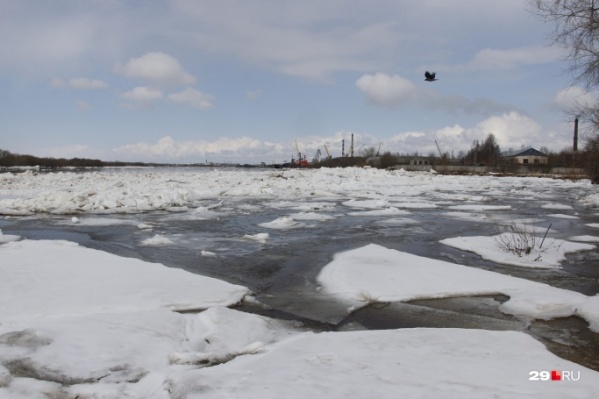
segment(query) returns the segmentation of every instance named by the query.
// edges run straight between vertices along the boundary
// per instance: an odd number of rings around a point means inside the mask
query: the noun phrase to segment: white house
[[[503,154],[504,159],[509,160],[514,163],[521,164],[548,164],[548,156],[545,154],[531,147],[531,148],[512,151]]]

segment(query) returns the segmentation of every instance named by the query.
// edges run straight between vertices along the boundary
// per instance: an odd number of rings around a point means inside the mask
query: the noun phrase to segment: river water
[[[64,239],[121,256],[132,257],[220,279],[250,288],[259,303],[247,303],[239,306],[240,310],[299,321],[316,330],[386,329],[420,327],[449,327],[523,331],[542,341],[552,351],[560,356],[599,371],[599,335],[590,331],[585,321],[575,317],[546,321],[536,321],[502,314],[496,307],[508,298],[501,296],[466,297],[415,301],[406,303],[374,304],[349,315],[345,305],[322,293],[315,277],[336,253],[374,243],[382,246],[423,256],[520,277],[591,295],[599,294],[599,251],[586,251],[568,256],[561,270],[533,269],[500,265],[482,259],[477,255],[448,247],[439,243],[443,238],[497,234],[498,222],[483,222],[447,216],[447,208],[412,209],[402,223],[387,224],[385,216],[347,216],[348,209],[335,201],[324,204],[316,200],[310,210],[335,217],[325,221],[303,221],[307,226],[291,229],[268,229],[258,225],[297,212],[286,207],[266,206],[260,200],[223,199],[211,218],[189,218],[189,212],[180,213],[159,211],[130,215],[96,215],[78,216],[82,221],[90,217],[95,223],[73,223],[71,216],[41,215],[0,219],[0,227],[5,234],[14,234],[31,239]],[[492,205],[510,205],[511,211],[488,211],[484,214],[495,221],[533,219],[539,227],[548,228],[551,223],[552,237],[567,239],[572,236],[593,234],[585,224],[599,222],[599,217],[593,210],[579,207],[571,198],[571,193],[564,189],[552,193],[552,201],[573,206],[578,219],[570,219],[548,216],[559,212],[551,209],[540,209],[534,201],[506,199],[496,199]],[[143,241],[157,235],[168,238],[172,243],[168,245],[142,245]],[[265,243],[244,239],[244,235],[266,233],[270,234]],[[140,223],[153,228],[149,229],[139,228]]]

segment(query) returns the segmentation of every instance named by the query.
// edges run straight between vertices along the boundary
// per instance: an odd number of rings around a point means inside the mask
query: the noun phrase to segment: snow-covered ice
[[[13,241],[17,241],[21,238],[19,236],[15,235],[4,234],[3,235],[2,230],[0,230],[0,243],[4,243]]]
[[[5,323],[11,320],[29,320],[36,317],[48,317],[54,315],[73,315],[105,312],[121,312],[162,308],[180,311],[236,304],[248,293],[246,288],[232,285],[218,280],[192,274],[179,269],[170,269],[159,264],[144,262],[137,259],[120,257],[104,252],[83,247],[71,242],[59,240],[24,240],[0,245],[2,278],[0,284],[0,318]]]
[[[170,239],[162,235],[158,234],[157,234],[152,237],[147,239],[142,240],[140,244],[142,245],[153,246],[168,245],[172,245],[175,243]]]
[[[512,397],[591,397],[599,387],[599,373],[550,354],[541,343],[522,333],[453,329],[420,329],[315,333],[303,332],[280,322],[223,308],[241,299],[248,292],[241,287],[136,260],[120,258],[60,241],[24,241],[0,246],[2,265],[1,295],[0,356],[4,368],[0,397],[36,397],[65,394],[69,397],[132,398],[259,397],[277,398],[332,397],[452,397],[477,398],[492,393]],[[322,281],[333,294],[340,294],[355,302],[357,297],[391,300],[486,292],[505,292],[526,305],[506,303],[504,311],[553,318],[579,307],[582,317],[599,319],[598,300],[584,312],[586,297],[531,282],[372,246],[340,254],[323,271]],[[580,381],[555,385],[529,382],[530,371],[543,367],[580,372]],[[173,309],[208,308],[200,314],[180,314]],[[19,375],[8,374],[18,369]]]
[[[489,211],[508,210],[512,207],[508,205],[487,205],[467,204],[462,205],[449,206],[448,209],[460,211],[469,211],[482,212]]]
[[[571,210],[574,208],[570,205],[569,205],[558,203],[548,203],[543,205],[540,207],[546,209],[563,210]]]
[[[527,235],[522,238],[519,234],[509,233],[503,233],[495,236],[480,236],[448,238],[440,241],[443,244],[478,254],[483,258],[498,263],[517,266],[537,268],[560,268],[560,262],[564,260],[566,254],[581,251],[597,249],[594,245],[577,243],[553,238],[547,238],[541,247],[542,238],[534,238],[534,245],[531,245],[529,254],[524,254],[509,250],[504,247],[514,247],[518,249],[518,241],[526,244]],[[515,239],[517,243],[513,243]],[[501,245],[502,242],[506,244]]]
[[[580,236],[574,236],[570,238],[570,240],[575,241],[584,242],[595,243],[599,243],[599,237],[597,236],[586,235],[582,235]]]
[[[408,225],[419,224],[420,222],[416,220],[409,218],[389,218],[391,219],[386,219],[378,221],[375,223],[377,224],[385,226],[404,226]]]
[[[595,397],[599,389],[599,373],[550,353],[544,345],[524,332],[423,328],[377,331],[311,332],[299,325],[228,308],[252,297],[248,288],[138,259],[121,257],[63,240],[34,240],[0,232],[0,398],[216,398],[395,397],[476,398],[484,397],[547,398]],[[234,214],[265,215],[249,231],[232,231],[228,246],[258,243],[262,251],[279,244],[281,238],[295,231],[318,234],[318,226],[338,222],[360,231],[364,222],[386,231],[435,230],[430,221],[471,223],[491,232],[493,225],[535,226],[529,233],[542,236],[548,228],[538,225],[544,216],[554,218],[541,252],[521,257],[502,250],[493,234],[434,238],[446,245],[475,253],[494,262],[541,273],[559,269],[567,253],[596,250],[596,238],[583,232],[599,225],[578,213],[578,208],[599,207],[599,195],[589,182],[530,178],[458,176],[351,168],[310,170],[234,170],[170,171],[146,169],[113,172],[0,174],[0,224],[6,231],[17,217],[27,217],[29,225],[40,215],[55,215],[57,228],[81,229],[86,232],[113,226],[138,227],[133,240],[147,251],[162,251],[191,241],[199,262],[219,261],[221,254],[195,245],[205,236],[186,237],[163,232],[141,216],[156,213],[157,221],[216,223]],[[338,301],[349,312],[375,302],[403,302],[421,299],[503,294],[510,298],[498,306],[500,311],[513,316],[544,320],[574,315],[587,321],[591,331],[599,332],[599,298],[538,282],[391,249],[375,243],[337,253],[314,277],[322,295]],[[570,370],[581,375],[578,381],[529,381],[532,370]],[[519,214],[515,201],[538,201],[539,215]],[[571,191],[572,205],[552,195],[552,188]],[[555,210],[574,211],[576,216],[549,213]],[[578,226],[577,234],[569,231],[565,224]],[[508,196],[514,203],[503,202]]]
[[[244,235],[243,239],[246,239],[258,242],[263,244],[267,242],[270,237],[271,236],[267,233],[256,233],[258,234],[250,235]]]
[[[347,332],[300,335],[273,346],[262,355],[241,357],[221,368],[206,368],[179,374],[169,382],[175,397],[212,398],[232,397],[245,398],[399,398],[470,398],[493,397],[518,398],[551,398],[592,397],[599,386],[596,372],[586,369],[582,370],[579,382],[553,384],[528,382],[530,371],[544,364],[559,370],[580,370],[579,366],[559,358],[546,351],[540,343],[522,333],[453,329],[408,329],[400,330]]]
[[[410,214],[409,212],[404,210],[400,210],[394,207],[389,207],[381,209],[376,209],[364,211],[359,211],[349,212],[348,215],[355,216],[391,216],[406,215]]]
[[[559,214],[548,214],[547,216],[556,218],[567,219],[579,219],[579,217],[575,215]]]
[[[513,277],[397,251],[371,244],[365,247],[337,254],[332,262],[325,266],[319,275],[318,280],[327,292],[346,300],[350,309],[365,306],[372,302],[386,302],[407,301],[421,299],[467,296],[502,293],[510,297],[510,300],[500,306],[500,310],[510,314],[527,316],[542,319],[549,319],[577,314],[587,320],[593,329],[599,333],[599,318],[594,317],[599,309],[599,297],[590,298],[582,294],[523,279]]]
[[[306,227],[307,225],[304,223],[295,221],[292,217],[286,216],[276,219],[270,222],[261,223],[258,225],[265,228],[282,230],[298,228]]]
[[[289,215],[289,217],[295,220],[299,220],[320,221],[324,221],[334,219],[334,216],[329,215],[321,213],[313,212],[297,212],[299,213],[294,213]]]

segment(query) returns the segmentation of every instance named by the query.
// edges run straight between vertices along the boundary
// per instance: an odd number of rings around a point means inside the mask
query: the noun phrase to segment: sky
[[[581,88],[571,87],[572,77],[566,74],[565,50],[549,45],[553,25],[540,21],[522,0],[483,2],[472,0],[376,0],[368,2],[353,0],[302,1],[180,0],[165,1],[69,0],[0,0],[0,148],[15,153],[55,157],[82,157],[106,160],[185,163],[208,162],[278,163],[290,160],[299,151],[312,159],[318,151],[336,157],[348,152],[353,134],[355,154],[369,148],[402,153],[437,154],[438,148],[455,156],[492,133],[503,150],[531,147],[558,151],[572,146],[573,124],[563,110],[589,96]],[[424,82],[424,71],[437,72],[438,82]]]

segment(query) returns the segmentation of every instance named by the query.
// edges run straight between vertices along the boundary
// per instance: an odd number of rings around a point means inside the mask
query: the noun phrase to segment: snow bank
[[[595,298],[590,298],[582,294],[523,279],[483,270],[419,256],[394,250],[372,244],[367,246],[335,255],[334,260],[323,268],[317,278],[325,291],[348,302],[350,310],[375,302],[395,302],[422,299],[495,294],[502,293],[511,298],[499,307],[505,313],[543,319],[578,315],[587,319],[594,329],[599,323],[599,301]]]
[[[248,292],[247,288],[226,283],[222,281],[189,273],[180,269],[167,268],[161,265],[130,258],[125,258],[79,246],[75,243],[64,241],[35,241],[26,240],[0,245],[0,275],[0,302],[11,306],[0,306],[0,319],[4,322],[15,320],[29,320],[35,317],[47,317],[55,315],[71,315],[148,310],[160,308],[179,310],[197,309],[215,306],[228,306],[239,302]]]
[[[64,241],[31,241],[25,240],[0,246],[0,354],[0,397],[44,397],[42,393],[54,397],[65,391],[72,397],[121,397],[130,395],[135,398],[168,397],[163,385],[174,364],[185,358],[214,358],[229,359],[246,352],[259,350],[258,342],[268,343],[279,336],[283,328],[258,316],[245,315],[222,307],[237,303],[249,292],[246,288],[139,260],[119,257]],[[177,313],[172,310],[211,309],[199,315]],[[232,330],[238,331],[233,340],[230,336]],[[210,346],[198,345],[211,339]]]
[[[538,237],[533,241],[535,245],[531,250],[529,254],[518,254],[503,248],[504,244],[512,245],[512,236],[519,240],[518,234],[508,233],[502,233],[502,234],[490,237],[487,236],[450,238],[439,241],[443,244],[462,250],[475,253],[488,260],[498,263],[516,266],[536,268],[560,268],[560,264],[565,258],[565,254],[588,250],[596,249],[595,245],[577,243],[553,238],[546,238],[543,243],[543,247],[539,248],[542,238]],[[522,240],[528,240],[525,236]]]
[[[599,373],[561,359],[548,352],[543,345],[524,333],[454,329],[419,329],[327,333],[302,335],[274,346],[262,355],[242,357],[217,368],[205,368],[186,372],[173,377],[169,382],[169,389],[173,397],[188,398],[324,398],[453,398],[476,399],[486,397],[525,398],[556,398],[593,397],[599,388]],[[546,369],[580,371],[580,380],[576,382],[529,381],[530,371]]]
[[[20,236],[15,235],[11,235],[3,234],[1,228],[0,231],[0,243],[4,243],[9,242],[16,241],[20,240]]]
[[[592,397],[599,388],[599,373],[552,355],[535,339],[521,333],[454,329],[417,329],[323,333],[304,333],[282,322],[225,308],[248,294],[245,288],[138,260],[118,257],[63,241],[22,241],[0,245],[0,321],[0,397],[15,398],[71,397],[163,399],[236,397],[241,398],[418,397],[479,398],[495,394],[507,397],[553,398]],[[520,279],[398,252],[374,245],[339,254],[318,276],[327,291],[359,304],[364,300],[390,300],[501,292],[511,297],[501,310],[546,317],[576,312],[591,322],[591,328],[599,328],[599,297],[592,298]],[[530,370],[570,370],[580,374],[579,382],[529,382]],[[171,309],[208,308],[200,314],[180,314]]]

